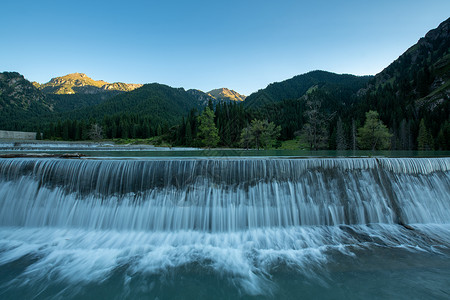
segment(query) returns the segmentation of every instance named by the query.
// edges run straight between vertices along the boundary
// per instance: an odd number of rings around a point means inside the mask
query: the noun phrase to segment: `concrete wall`
[[[35,140],[36,138],[36,132],[28,132],[12,131],[8,131],[0,130],[0,139],[17,140]]]

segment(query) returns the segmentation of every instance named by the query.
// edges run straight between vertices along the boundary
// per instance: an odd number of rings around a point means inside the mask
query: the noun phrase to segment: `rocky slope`
[[[8,107],[21,109],[26,110],[33,104],[38,104],[47,109],[47,110],[51,110],[51,106],[45,102],[45,95],[41,92],[20,74],[16,72],[4,72],[0,74],[0,111]]]
[[[217,100],[201,90],[194,89],[190,89],[186,91],[186,92],[195,99],[196,99],[199,105],[203,107],[209,104],[207,103],[210,101],[212,101],[213,103]]]
[[[109,83],[102,80],[94,80],[83,73],[74,73],[59,77],[52,78],[48,83],[42,84],[33,81],[33,85],[45,93],[52,94],[73,94],[77,93],[86,94],[95,94],[102,93],[106,91],[125,91],[123,92],[131,91],[142,86],[142,84],[128,84],[119,82],[113,83]]]
[[[393,89],[397,96],[401,95],[405,98],[415,99],[417,105],[421,106],[425,105],[433,107],[437,105],[442,104],[445,100],[450,98],[450,18],[440,24],[437,28],[430,31],[414,45],[411,47],[396,60],[381,72],[377,74],[369,87],[372,91],[389,86]]]
[[[228,101],[244,101],[246,98],[246,96],[240,94],[233,90],[231,90],[227,88],[218,88],[220,89],[215,89],[208,92],[207,94],[213,98],[217,100]]]
[[[232,90],[225,88],[216,89],[206,93],[200,90],[194,89],[187,90],[186,92],[195,98],[202,107],[208,105],[208,102],[212,100],[213,104],[220,102],[240,102],[245,100],[246,96],[240,94]]]
[[[29,129],[34,127],[37,125],[30,119],[49,113],[54,109],[52,105],[48,103],[44,94],[36,88],[20,74],[16,72],[2,72],[0,76],[0,129],[5,130],[20,130]]]

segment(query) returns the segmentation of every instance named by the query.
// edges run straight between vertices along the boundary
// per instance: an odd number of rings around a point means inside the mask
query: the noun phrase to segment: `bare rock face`
[[[215,89],[208,92],[207,94],[217,100],[228,101],[236,101],[240,102],[245,100],[246,96],[240,94],[233,90],[231,90],[227,88],[221,88],[219,89]]]
[[[86,94],[95,94],[102,93],[106,91],[125,91],[123,92],[131,91],[142,86],[142,84],[128,84],[119,82],[113,83],[109,83],[102,80],[94,80],[83,73],[74,73],[59,77],[52,78],[49,82],[44,84],[34,83],[34,85],[45,93],[52,94],[73,94],[77,93]]]
[[[235,102],[235,101],[239,102],[245,100],[245,96],[241,95],[235,91],[224,88],[216,89],[206,93],[200,90],[194,89],[187,90],[186,92],[196,99],[201,106],[207,106],[209,101],[212,101],[214,104],[220,102]]]
[[[102,90],[106,90],[131,91],[138,88],[142,87],[142,84],[129,84],[118,82],[114,82],[116,83],[108,83],[102,86],[101,88]]]
[[[195,89],[190,89],[186,91],[187,93],[196,99],[201,106],[205,106],[207,105],[209,101],[215,101],[215,99],[202,91]]]

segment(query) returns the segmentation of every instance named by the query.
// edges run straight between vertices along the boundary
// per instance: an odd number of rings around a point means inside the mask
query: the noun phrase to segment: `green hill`
[[[106,92],[93,94],[83,94],[79,93],[75,94],[47,94],[45,95],[48,102],[52,104],[53,110],[56,113],[62,113],[74,110],[81,109],[88,107],[97,105],[105,101],[110,98],[122,93],[123,92],[117,91],[110,91]]]
[[[146,84],[139,88],[127,93],[123,93],[108,99],[102,103],[97,105],[87,107],[69,112],[62,115],[76,119],[90,118],[101,119],[105,115],[112,115],[121,113],[130,114],[138,114],[142,116],[148,116],[152,118],[153,122],[160,123],[164,123],[172,124],[178,121],[183,116],[187,115],[191,109],[199,107],[199,103],[196,98],[181,88],[174,88],[161,84],[154,83],[150,84]]]
[[[248,96],[244,102],[245,106],[254,108],[273,103],[279,102],[285,100],[294,100],[304,96],[309,89],[314,86],[328,84],[350,89],[355,93],[360,89],[364,87],[370,79],[370,76],[357,76],[344,74],[342,75],[324,71],[314,71],[301,75],[299,75],[287,80],[270,84],[264,89],[261,90]]]

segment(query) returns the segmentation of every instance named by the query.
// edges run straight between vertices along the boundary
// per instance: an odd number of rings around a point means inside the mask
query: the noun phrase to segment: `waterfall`
[[[75,228],[156,231],[193,230],[212,232],[230,232],[248,229],[316,225],[345,225],[413,223],[448,223],[450,219],[450,158],[414,158],[276,159],[205,159],[106,160],[22,159],[0,160],[0,226],[49,226]]]

